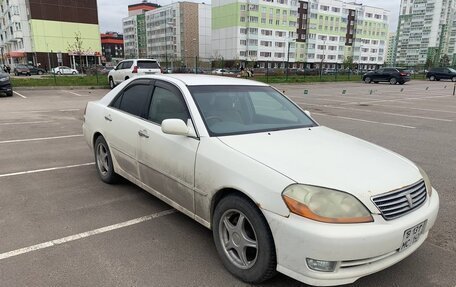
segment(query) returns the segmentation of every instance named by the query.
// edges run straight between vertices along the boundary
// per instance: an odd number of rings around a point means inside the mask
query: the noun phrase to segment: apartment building
[[[396,54],[397,36],[396,32],[390,32],[388,38],[386,52],[385,66],[391,67],[395,66]]]
[[[0,0],[0,42],[1,62],[13,67],[19,63],[35,64],[48,69],[58,65],[76,66],[75,56],[79,58],[78,63],[85,65],[99,63],[101,55],[101,44],[98,21],[97,6],[96,0],[71,1],[47,0]],[[74,48],[76,34],[79,40],[78,49]]]
[[[354,63],[361,69],[373,69],[384,64],[385,59],[388,27],[389,10],[336,0],[311,0],[307,1],[289,0],[212,0],[213,24],[213,54],[227,59],[235,59],[246,62],[254,61],[261,67],[285,67],[286,62],[291,62],[293,67],[328,68],[340,68],[345,59],[352,57]]]
[[[115,32],[107,32],[100,35],[101,39],[102,50],[103,60],[104,62],[113,63],[120,61],[124,58],[124,44],[123,35]]]
[[[155,4],[149,3],[141,3],[143,8],[145,8],[144,4],[148,4],[150,8],[155,5],[153,9],[145,10],[141,13],[137,13],[124,19],[123,23],[125,47],[125,56],[130,58],[139,57],[145,57],[158,59],[161,63],[166,65],[170,62],[182,61],[184,65],[187,61],[193,64],[198,58],[203,59],[208,59],[211,55],[211,9],[210,5],[190,2],[177,2],[172,4],[161,7]]]
[[[396,63],[399,65],[405,65],[409,66],[426,64],[428,59],[432,60],[435,66],[438,63],[443,55],[448,55],[456,64],[456,0],[402,0],[400,10],[397,38]]]

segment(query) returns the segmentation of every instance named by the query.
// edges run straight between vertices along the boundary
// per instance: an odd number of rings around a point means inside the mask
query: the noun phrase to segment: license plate
[[[404,232],[402,244],[399,250],[399,252],[400,252],[408,248],[418,241],[419,238],[424,231],[427,221],[428,220],[425,221],[420,223],[413,227],[408,229]]]
[[[153,72],[145,72],[145,74],[156,74]]]

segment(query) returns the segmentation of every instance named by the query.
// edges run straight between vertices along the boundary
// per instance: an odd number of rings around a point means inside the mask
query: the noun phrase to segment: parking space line
[[[37,173],[52,171],[67,169],[80,167],[94,165],[95,163],[93,162],[89,162],[91,163],[87,163],[72,165],[64,166],[48,168],[39,169],[26,171],[3,174],[0,174],[0,178],[16,176],[28,174],[32,174]]]
[[[27,97],[15,91],[12,92],[25,99],[27,98]]]
[[[11,111],[3,111],[2,114],[8,113],[11,114],[22,113],[20,114],[29,113],[45,113],[62,112],[79,111],[82,109],[62,109],[60,110],[31,110]]]
[[[433,96],[425,97],[405,98],[388,99],[382,100],[371,100],[360,102],[350,102],[342,104],[343,105],[363,104],[377,103],[388,102],[406,101],[421,100],[431,100],[437,98],[452,97],[450,96],[447,95],[443,96]]]
[[[312,114],[323,116],[333,117],[338,118],[350,120],[363,122],[377,124],[385,125],[390,126],[398,127],[402,128],[415,129],[416,127],[404,125],[390,123],[378,122],[374,121],[348,117],[332,115],[325,114],[312,112]]]
[[[66,92],[74,95],[80,97],[85,97],[87,96],[83,95],[73,92],[69,91],[66,91]]]
[[[172,214],[178,211],[174,209],[169,209],[163,211],[119,223],[103,227],[89,231],[45,242],[27,247],[18,249],[0,254],[0,260],[6,259],[12,257],[31,252],[50,247],[59,245],[73,241],[104,233],[118,229],[134,225]]]
[[[58,136],[50,137],[36,138],[22,139],[14,140],[10,140],[0,141],[0,144],[15,143],[22,142],[37,141],[41,141],[55,139],[60,139],[78,137],[82,137],[83,135],[81,134],[77,134],[79,135],[72,135]]]
[[[340,107],[328,105],[314,104],[306,103],[302,103],[300,104],[312,106],[323,107],[331,109],[340,109],[354,111],[369,112],[381,114],[397,116],[411,118],[416,118],[430,120],[446,122],[453,122],[453,120],[445,119],[430,117],[411,115],[403,114],[379,111],[367,109],[360,109],[354,108]]]
[[[30,121],[28,122],[12,122],[0,123],[0,126],[12,125],[16,125],[31,124],[35,124],[50,123],[54,121]]]
[[[394,105],[395,106],[391,105],[373,104],[373,106],[377,106],[393,108],[408,109],[423,111],[427,111],[443,113],[452,113],[456,114],[456,111],[441,110],[437,109],[433,109],[421,108],[409,107]],[[405,102],[400,102],[398,103],[402,103],[409,104]]]

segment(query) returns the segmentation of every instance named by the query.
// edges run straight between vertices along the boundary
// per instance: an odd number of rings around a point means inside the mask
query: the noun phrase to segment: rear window
[[[155,61],[138,61],[137,66],[141,69],[160,69],[160,68],[159,64]]]

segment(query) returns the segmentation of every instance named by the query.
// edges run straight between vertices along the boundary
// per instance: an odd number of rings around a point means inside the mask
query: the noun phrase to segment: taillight
[[[134,66],[132,73],[138,73],[138,66]]]
[[[405,73],[400,73],[401,76],[407,76],[409,74]]]

